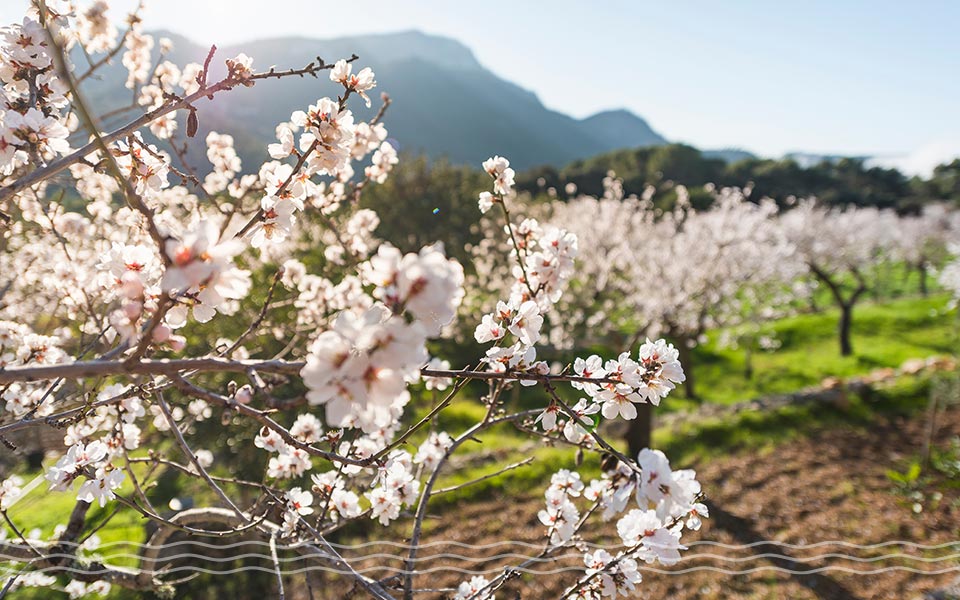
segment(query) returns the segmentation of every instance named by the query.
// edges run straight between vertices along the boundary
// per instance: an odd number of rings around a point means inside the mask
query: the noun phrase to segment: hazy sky
[[[581,117],[603,109],[625,107],[644,117],[667,138],[707,148],[740,147],[769,156],[789,151],[896,156],[921,167],[943,156],[960,154],[960,2],[949,0],[787,0],[776,2],[749,0],[664,2],[660,1],[465,1],[430,0],[322,2],[315,0],[148,0],[145,27],[175,30],[200,43],[224,44],[291,34],[324,38],[350,34],[417,29],[453,37],[469,46],[482,64],[501,76],[537,93],[546,106]],[[0,18],[9,23],[28,0],[0,0]],[[130,0],[113,0],[116,7],[131,6]]]

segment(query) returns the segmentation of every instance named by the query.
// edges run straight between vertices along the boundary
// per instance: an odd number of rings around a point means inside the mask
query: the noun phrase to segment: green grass
[[[759,451],[768,450],[783,442],[820,430],[840,425],[868,428],[878,414],[910,416],[928,407],[931,376],[907,376],[872,393],[868,401],[850,394],[844,406],[828,404],[811,404],[800,406],[789,406],[764,412],[748,411],[732,416],[692,423],[669,430],[661,429],[654,433],[654,446],[664,451],[675,465],[698,465],[715,457],[744,450]]]
[[[699,395],[704,402],[728,404],[777,393],[787,393],[818,384],[828,376],[847,377],[865,374],[878,368],[899,366],[908,359],[950,354],[956,349],[955,315],[947,311],[948,298],[942,294],[925,298],[906,298],[883,303],[865,302],[855,307],[852,332],[853,356],[840,356],[837,333],[838,311],[834,309],[782,319],[769,327],[783,344],[777,351],[753,353],[754,376],[745,378],[745,352],[741,350],[720,347],[717,343],[718,332],[710,333],[708,342],[694,349],[692,364],[684,367],[693,370]],[[682,394],[675,394],[664,401],[664,410],[690,407],[691,403],[681,400]]]
[[[839,311],[832,309],[786,318],[773,323],[770,327],[782,344],[776,351],[753,354],[753,378],[744,377],[744,351],[718,346],[719,331],[711,333],[709,341],[692,352],[698,392],[703,402],[730,404],[772,394],[793,392],[802,388],[819,385],[825,378],[863,375],[878,368],[899,366],[906,360],[953,353],[957,345],[956,315],[947,309],[949,298],[941,293],[927,298],[914,297],[900,298],[883,303],[863,302],[855,308],[853,327],[854,356],[840,357],[836,328]],[[763,414],[753,413],[706,423],[672,432],[658,431],[654,443],[685,464],[734,448],[765,446],[834,422],[868,419],[872,411],[905,410],[907,406],[925,405],[926,382],[908,379],[885,392],[884,402],[867,406],[857,402],[844,411],[831,407],[789,407]],[[461,500],[499,489],[532,488],[552,469],[573,467],[573,451],[561,448],[546,448],[534,452],[538,460],[533,464],[448,495]],[[458,433],[482,418],[485,409],[477,399],[486,387],[467,387],[438,418],[439,428]],[[530,439],[506,424],[483,433],[476,451],[503,450],[499,465],[524,458],[523,454],[509,451]],[[694,408],[696,403],[684,398],[682,387],[663,402],[660,412]],[[495,470],[494,466],[470,468],[443,481],[444,486],[459,484]],[[524,408],[537,391],[532,388],[522,391]],[[430,404],[422,398],[418,411],[425,412]],[[575,390],[560,389],[570,400]],[[548,467],[536,466],[543,458]],[[411,441],[418,444],[420,435]]]
[[[7,512],[11,519],[26,536],[33,530],[39,530],[41,539],[52,539],[55,527],[65,525],[76,502],[76,489],[80,483],[75,484],[73,490],[64,492],[50,491],[41,471],[22,476],[26,486],[38,477],[42,480],[25,496],[19,499]],[[105,547],[102,552],[106,556],[120,554],[136,554],[140,549],[116,543],[121,542],[135,544],[145,542],[144,518],[133,511],[124,508],[115,514],[96,534]],[[112,513],[116,505],[111,502],[102,508],[95,502],[88,511],[87,524],[99,524]],[[124,557],[110,559],[111,564],[134,566],[137,561]],[[128,497],[134,490],[128,478],[118,492]],[[13,532],[7,527],[8,535],[13,538]]]
[[[852,337],[854,354],[846,358],[840,355],[837,334],[838,310],[830,308],[818,313],[803,314],[779,320],[769,326],[782,346],[773,352],[755,352],[752,359],[754,373],[751,378],[745,377],[745,354],[743,350],[720,347],[720,332],[711,332],[706,343],[693,349],[692,364],[684,364],[685,369],[693,371],[700,400],[706,403],[733,404],[772,394],[788,393],[820,384],[827,377],[847,377],[864,375],[878,368],[897,367],[909,359],[952,354],[957,347],[957,316],[947,309],[949,297],[938,293],[927,298],[914,297],[900,298],[882,303],[864,301],[854,309]],[[466,388],[438,418],[439,428],[452,433],[462,431],[482,418],[485,410],[478,399],[486,390],[486,386],[475,384]],[[501,427],[482,436],[485,448],[510,446],[525,438],[510,427]],[[549,401],[539,388],[526,388],[520,391],[521,399],[508,399],[509,409],[543,406]],[[695,408],[698,403],[684,398],[684,387],[680,388],[663,401],[657,411],[666,412]],[[415,398],[415,413],[423,415],[441,396]],[[558,386],[558,392],[572,402],[580,395],[568,386]],[[423,437],[417,435],[412,441],[417,444]]]

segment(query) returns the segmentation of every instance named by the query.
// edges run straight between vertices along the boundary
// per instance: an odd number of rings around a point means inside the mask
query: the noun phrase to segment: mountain
[[[729,163],[734,163],[743,160],[758,158],[755,154],[745,150],[737,148],[722,148],[724,149],[704,150],[701,152],[705,158],[712,159],[719,159]]]
[[[218,49],[213,62],[215,76],[224,73],[223,61],[243,52],[254,58],[254,69],[301,67],[318,56],[329,62],[356,53],[360,58],[356,65],[373,67],[379,84],[372,95],[374,105],[366,110],[359,101],[352,105],[359,118],[369,119],[377,109],[379,92],[387,92],[393,101],[384,119],[392,139],[403,150],[474,166],[495,153],[507,156],[518,170],[545,164],[557,166],[615,149],[667,143],[641,118],[625,110],[606,111],[581,120],[546,108],[534,93],[501,78],[481,65],[467,47],[452,39],[413,31],[357,36],[323,40],[294,37],[267,39]],[[220,95],[215,102],[199,102],[200,136],[211,130],[233,134],[238,152],[248,169],[266,159],[265,145],[274,141],[274,127],[321,97],[335,95],[339,89],[326,78],[303,77],[268,81]],[[85,93],[105,112],[130,104],[130,92],[123,88],[126,71],[116,59],[99,78],[84,82]],[[168,58],[180,66],[188,62],[202,62],[210,48],[169,32],[154,32],[155,37],[171,37],[175,47]],[[129,113],[108,123],[123,123]]]
[[[622,148],[662,145],[668,143],[666,139],[654,131],[645,120],[625,109],[600,112],[583,120],[580,122],[608,145],[607,150]]]

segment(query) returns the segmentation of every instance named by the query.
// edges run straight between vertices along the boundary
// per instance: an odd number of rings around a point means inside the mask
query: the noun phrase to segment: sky
[[[927,171],[936,163],[960,154],[960,91],[960,2],[949,0],[798,0],[659,1],[485,0],[478,2],[439,0],[352,0],[343,4],[311,0],[148,0],[145,29],[170,29],[202,44],[232,44],[255,39],[291,35],[323,38],[414,29],[455,38],[471,48],[480,62],[498,75],[535,92],[546,106],[580,118],[610,108],[626,108],[645,118],[663,136],[703,148],[743,148],[767,157],[790,152],[877,156],[881,162],[913,172]],[[1,0],[0,15],[4,23],[16,20],[29,0]],[[118,15],[134,1],[112,0]]]

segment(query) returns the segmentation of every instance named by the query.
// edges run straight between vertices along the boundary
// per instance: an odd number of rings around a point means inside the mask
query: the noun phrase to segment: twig
[[[205,469],[200,463],[196,455],[188,445],[178,425],[174,419],[161,391],[156,393],[159,406],[181,449],[201,476],[215,493],[225,504],[229,508],[234,511],[238,518],[245,524],[249,522],[246,516],[232,501],[210,476]]]
[[[219,355],[229,358],[232,353],[242,344],[243,340],[257,329],[266,317],[276,289],[278,284],[284,273],[284,268],[281,266],[274,275],[272,283],[268,291],[267,295],[258,315],[243,333],[236,339],[232,345]]]
[[[278,588],[278,596],[279,600],[284,600],[285,596],[282,575],[276,547],[276,538],[279,532],[275,531],[270,537],[269,546],[272,560],[274,564]]]
[[[307,363],[299,361],[245,359],[245,360],[208,356],[199,358],[177,359],[144,359],[134,362],[114,360],[100,360],[48,365],[26,365],[10,366],[0,369],[0,384],[64,378],[81,378],[129,374],[160,374],[167,375],[187,371],[245,372],[252,368],[259,372],[297,375]],[[484,371],[421,369],[421,376],[441,378],[463,378],[483,380],[521,380],[545,382],[575,382],[599,384],[615,384],[623,382],[609,378],[594,378],[571,375],[561,375],[518,372],[494,372]]]
[[[141,115],[125,125],[110,133],[101,136],[102,142],[109,144],[128,135],[162,116],[178,110],[191,109],[192,104],[204,98],[211,98],[219,92],[230,90],[243,82],[233,79],[228,76],[209,87],[202,88],[179,101],[171,101]],[[94,140],[68,155],[43,167],[21,177],[0,190],[0,202],[23,190],[62,172],[99,148],[99,140]],[[244,81],[253,82],[273,77],[279,78],[294,75],[314,74],[322,70],[332,69],[333,65],[315,65],[311,63],[302,69],[292,69],[280,72],[273,70],[252,75]]]
[[[529,457],[523,460],[504,467],[494,472],[464,483],[440,489],[433,492],[434,495],[456,491],[496,477],[510,471],[527,465],[534,461],[534,457]]]
[[[416,424],[412,426],[385,448],[372,457],[377,460],[389,454],[395,448],[403,443],[416,431],[428,423],[440,412],[449,405],[457,394],[469,381],[469,379],[465,379],[458,382],[447,396]]]

